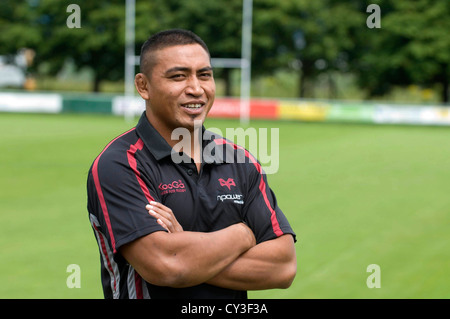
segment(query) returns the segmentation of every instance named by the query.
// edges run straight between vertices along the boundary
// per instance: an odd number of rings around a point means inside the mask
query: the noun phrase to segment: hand
[[[152,201],[150,204],[146,205],[146,209],[148,210],[150,215],[156,218],[158,223],[163,227],[170,233],[178,232],[182,232],[183,230],[182,226],[178,222],[170,208],[160,203]]]

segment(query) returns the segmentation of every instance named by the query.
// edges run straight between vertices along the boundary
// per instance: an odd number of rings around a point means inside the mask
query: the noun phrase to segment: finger
[[[152,206],[157,207],[163,208],[167,208],[168,207],[163,204],[155,201],[150,201],[149,204],[146,205],[146,207]]]
[[[150,201],[149,205],[150,203],[150,205],[158,207],[163,209],[168,208],[168,207],[163,204],[159,202],[154,201]]]
[[[175,218],[171,209],[161,204],[162,205],[147,205],[146,208],[148,211],[152,210],[164,217],[168,219],[170,219]]]
[[[170,230],[167,224],[171,224],[162,220],[165,219],[159,214],[154,211],[155,210],[150,209],[149,212],[149,214],[155,218],[160,225],[164,227],[164,228],[170,232]]]
[[[153,217],[157,218],[161,218],[165,225],[167,225],[170,231],[172,232],[176,232],[183,231],[182,227],[178,222],[172,210],[168,207],[160,203],[159,203],[153,201],[149,202],[151,203],[146,205],[146,208]]]
[[[171,232],[169,228],[161,219],[157,219],[158,224],[159,224],[164,228],[170,233]]]
[[[175,232],[177,231],[176,227],[177,225],[174,226],[173,222],[169,219],[165,218],[165,217],[158,213],[153,210],[149,210],[149,214],[158,220],[156,221],[170,232]]]
[[[150,209],[149,212],[149,214],[157,219],[162,217],[161,215],[156,212],[152,209]]]
[[[161,203],[152,201],[146,206],[149,206],[160,209],[164,211],[170,212],[171,214],[172,210],[170,208]]]
[[[148,210],[152,215],[156,214],[160,217],[164,217],[164,218],[168,219],[170,218],[170,214],[169,214],[163,210],[155,206],[150,206],[146,207]]]
[[[155,211],[155,208],[149,210],[149,214],[154,217],[154,218],[159,219],[164,222],[165,225],[169,226],[173,223],[169,220],[171,219],[166,218],[164,215],[159,212]]]
[[[161,203],[153,202],[153,201],[149,203],[151,204],[147,204],[146,207],[147,210],[154,209],[159,209],[165,211],[167,211],[171,209]]]

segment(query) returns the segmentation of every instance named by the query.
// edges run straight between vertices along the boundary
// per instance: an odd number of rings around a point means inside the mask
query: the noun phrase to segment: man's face
[[[196,44],[173,46],[158,50],[153,58],[155,62],[153,67],[147,75],[148,79],[148,95],[147,110],[148,116],[155,128],[167,132],[179,127],[184,127],[190,130],[194,129],[194,121],[200,121],[203,123],[207,115],[213,104],[215,95],[215,84],[208,54],[200,45]]]

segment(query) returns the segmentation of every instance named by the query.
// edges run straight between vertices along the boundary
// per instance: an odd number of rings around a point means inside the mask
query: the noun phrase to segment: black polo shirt
[[[156,286],[144,281],[118,251],[121,246],[156,231],[165,231],[148,212],[144,207],[152,200],[160,202],[170,208],[185,231],[212,232],[243,221],[253,230],[258,243],[275,238],[287,233],[295,235],[283,213],[278,207],[275,196],[268,185],[259,163],[249,152],[218,135],[203,129],[202,140],[203,152],[201,169],[198,173],[195,163],[188,156],[175,152],[148,121],[144,111],[136,127],[119,136],[110,142],[95,160],[90,169],[87,183],[89,216],[98,244],[101,257],[101,273],[103,289],[105,298],[247,298],[247,292],[221,288],[206,284],[180,289]]]

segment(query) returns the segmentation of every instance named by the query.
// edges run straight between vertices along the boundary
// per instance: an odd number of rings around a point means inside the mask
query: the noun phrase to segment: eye
[[[212,77],[213,76],[212,73],[208,72],[203,73],[199,74],[199,77],[203,79],[208,79]]]
[[[170,75],[170,79],[177,80],[181,80],[185,78],[185,75],[183,74],[175,74],[171,76]]]

